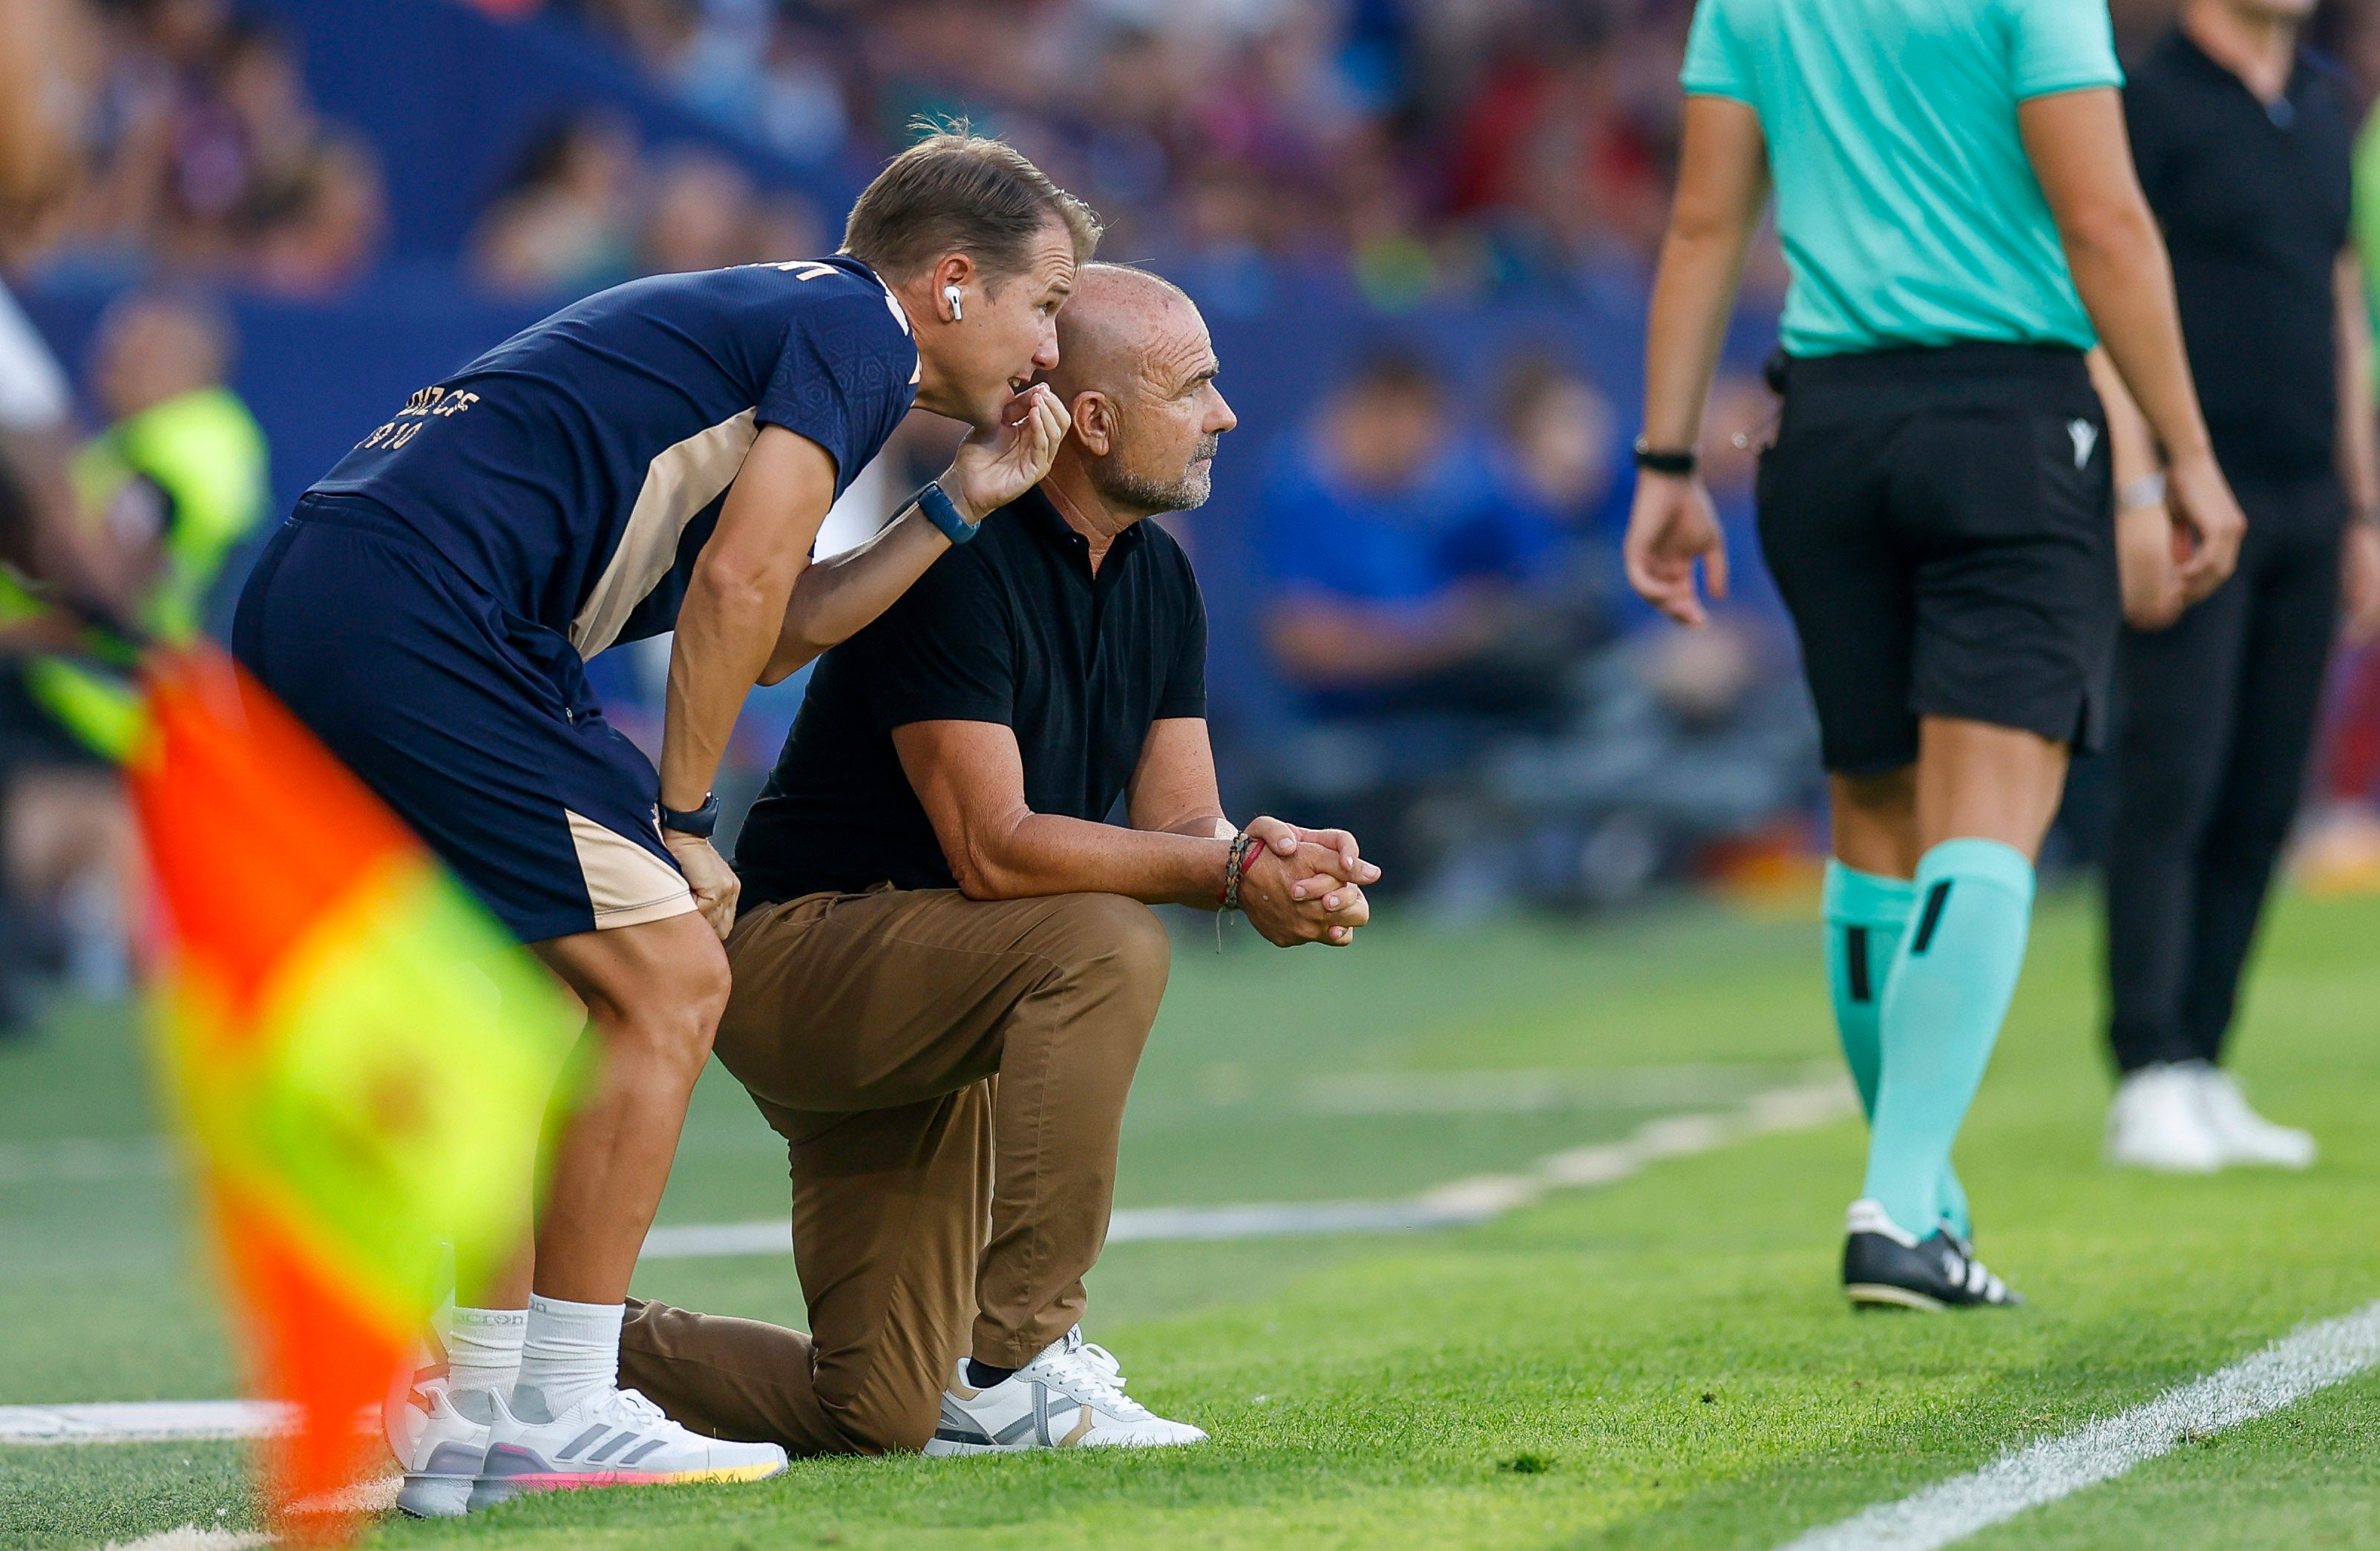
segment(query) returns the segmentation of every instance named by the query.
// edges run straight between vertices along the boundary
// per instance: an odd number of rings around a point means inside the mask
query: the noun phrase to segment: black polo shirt
[[[945,554],[877,621],[821,657],[778,763],[741,831],[735,856],[746,903],[773,903],[817,891],[860,891],[884,880],[905,889],[951,888],[955,882],[931,825],[901,768],[891,730],[921,721],[980,721],[1012,727],[1021,751],[1026,800],[1034,812],[1103,821],[1126,788],[1154,720],[1205,717],[1206,612],[1187,555],[1165,530],[1145,520],[1117,537],[1093,577],[1087,546],[1038,489],[990,516],[974,540]]]
[[[2266,107],[2243,82],[2176,30],[2132,69],[2125,93],[2126,113],[2141,180],[2171,253],[2188,354],[2219,462],[2234,476],[2292,478],[2333,470],[2337,428],[2336,325],[2332,265],[2350,239],[2354,123],[2345,91],[2331,66],[2301,50],[2283,99]]]

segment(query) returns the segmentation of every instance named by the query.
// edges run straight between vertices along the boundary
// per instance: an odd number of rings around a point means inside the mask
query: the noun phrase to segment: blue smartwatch
[[[967,523],[938,481],[929,481],[917,492],[912,501],[955,547],[970,541],[979,530],[979,525]]]

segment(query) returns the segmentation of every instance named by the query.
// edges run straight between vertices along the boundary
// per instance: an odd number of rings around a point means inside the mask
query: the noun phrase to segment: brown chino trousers
[[[862,895],[816,894],[744,913],[727,941],[735,986],[714,1048],[789,1147],[794,1250],[811,1333],[631,1300],[622,1339],[622,1378],[699,1434],[782,1443],[795,1457],[919,1449],[933,1434],[942,1392],[960,1357],[1017,1368],[1064,1334],[1085,1309],[1083,1278],[1105,1243],[1124,1101],[1169,975],[1170,942],[1150,909],[1119,895],[1080,894],[981,903],[954,891],[883,889]]]

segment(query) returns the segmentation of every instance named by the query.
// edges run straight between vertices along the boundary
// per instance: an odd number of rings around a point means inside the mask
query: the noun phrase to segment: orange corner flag
[[[219,649],[202,647],[159,653],[145,672],[145,715],[128,770],[159,901],[163,940],[154,997],[159,1057],[195,1155],[249,1346],[251,1384],[261,1395],[294,1403],[298,1424],[270,1450],[266,1496],[285,1528],[308,1538],[346,1539],[356,1526],[351,1487],[368,1460],[357,1418],[388,1392],[428,1319],[439,1245],[453,1244],[460,1283],[468,1288],[511,1254],[528,1228],[540,1119],[578,1024],[565,997],[362,784]]]

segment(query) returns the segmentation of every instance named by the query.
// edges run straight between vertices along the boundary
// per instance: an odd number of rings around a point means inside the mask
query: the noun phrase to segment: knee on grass
[[[941,1417],[942,1389],[941,1380],[921,1380],[892,1391],[865,1393],[838,1400],[820,1390],[820,1402],[852,1454],[866,1456],[920,1452],[933,1436]]]

